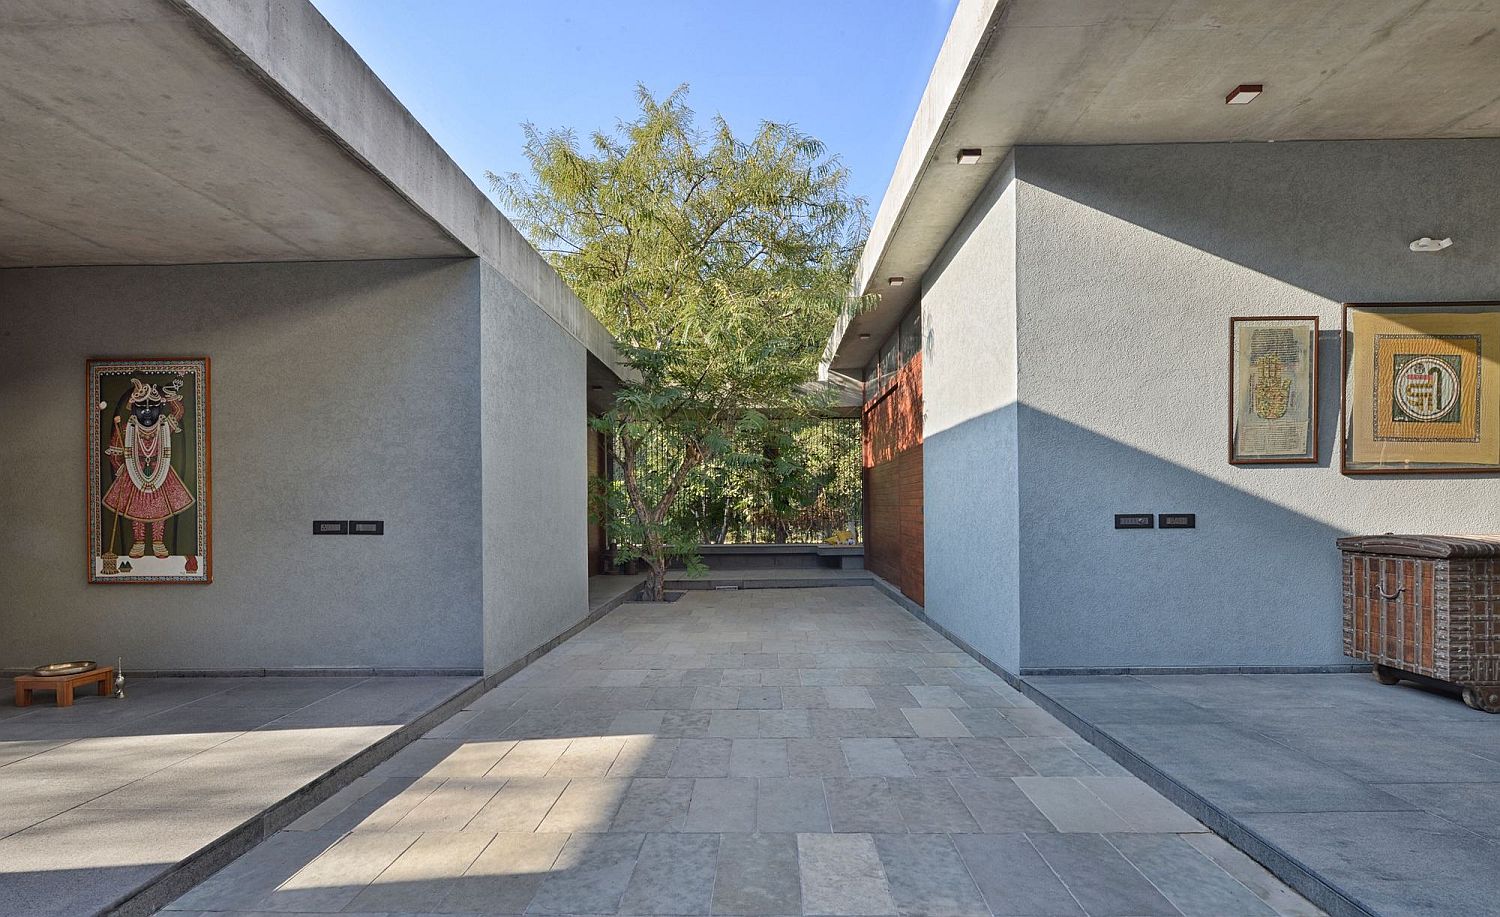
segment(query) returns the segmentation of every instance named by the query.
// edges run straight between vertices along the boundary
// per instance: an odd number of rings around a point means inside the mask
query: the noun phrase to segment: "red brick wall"
[[[924,604],[923,486],[922,441],[922,375],[920,354],[902,367],[880,392],[869,394],[863,413],[865,508],[865,565],[919,604]]]
[[[590,576],[602,573],[604,565],[603,554],[605,546],[605,535],[603,526],[590,520],[588,524],[587,539],[587,569]],[[590,427],[587,432],[586,452],[587,456],[587,478],[590,482],[594,477],[602,474],[605,466],[604,437]]]

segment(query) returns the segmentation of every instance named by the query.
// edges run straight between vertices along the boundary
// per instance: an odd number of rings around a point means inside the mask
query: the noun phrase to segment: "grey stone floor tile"
[[[1004,711],[1006,718],[1030,737],[1043,737],[1064,738],[1077,735],[1046,711],[1034,708],[1012,708]]]
[[[789,738],[788,744],[789,775],[795,777],[846,777],[850,774],[841,744],[837,739],[825,738]]]
[[[694,709],[738,709],[742,689],[735,687],[719,687],[705,686],[696,689],[690,707]]]
[[[632,782],[611,826],[611,830],[647,833],[682,831],[685,826],[693,791],[694,780],[690,779],[656,778],[636,778]]]
[[[214,910],[219,911],[252,910],[273,904],[271,897],[279,886],[339,841],[343,834],[320,830],[278,833],[214,874],[171,904],[168,912],[175,916],[178,911]],[[17,903],[17,897],[6,895],[13,909]],[[383,865],[387,865],[400,851],[395,849]],[[406,836],[403,843],[408,846],[415,838]],[[7,882],[0,879],[0,886],[7,886]]]
[[[710,737],[740,738],[745,737],[758,737],[760,733],[760,711],[751,709],[743,710],[712,710],[708,733]]]
[[[758,710],[759,735],[764,738],[804,738],[812,735],[808,709],[781,709],[779,710]]]
[[[762,674],[765,670],[757,669],[724,669],[720,684],[724,686],[759,687],[763,685]]]
[[[784,686],[782,690],[783,709],[825,708],[831,706],[826,692],[826,688],[812,687]]]
[[[444,913],[461,912],[512,915],[524,914],[547,874],[551,871],[568,836],[561,834],[498,834],[455,882],[437,910]]]
[[[889,778],[888,785],[909,833],[973,833],[979,831],[979,826],[950,782],[941,778]]]
[[[803,910],[805,915],[893,915],[898,912],[873,838],[867,834],[798,834],[798,844]]]
[[[1028,835],[1027,837],[1090,917],[1179,917],[1179,913],[1141,873],[1101,836],[1092,834],[1059,834]]]
[[[1045,737],[1024,737],[1004,740],[1009,747],[1018,754],[1041,776],[1054,777],[1070,776],[1074,777],[1099,776],[1099,772],[1059,738]]]
[[[276,887],[266,899],[265,907],[288,911],[339,911],[355,899],[358,894],[377,879],[390,865],[421,837],[415,833],[370,832],[349,834]],[[202,902],[211,907],[214,902]]]
[[[898,912],[903,915],[931,915],[937,917],[987,917],[990,911],[951,839],[941,834],[915,835],[879,834],[874,839]]]
[[[723,834],[721,838],[712,901],[712,913],[718,915],[799,915],[803,913],[796,836],[788,834]]]
[[[1174,779],[1213,801],[1223,810],[1237,816],[1273,812],[1332,812],[1413,811],[1416,806],[1271,740],[1232,726],[1188,724],[1180,726],[1127,725],[1111,727],[1111,734]]]
[[[400,790],[387,799],[358,825],[360,830],[373,831],[386,831],[392,828],[423,800],[445,782],[442,778],[418,777],[403,786],[404,780],[394,778],[390,781],[390,785]]]
[[[583,833],[607,831],[617,812],[632,781],[614,778],[585,778],[571,780],[546,815],[537,830],[546,833]]]
[[[667,773],[671,777],[728,777],[732,744],[729,738],[704,738],[700,739],[681,739]]]
[[[515,740],[465,741],[427,770],[413,775],[453,779],[475,779],[486,776],[502,758],[514,748]]]
[[[1023,737],[1024,733],[995,707],[955,709],[952,714],[969,730],[970,735],[975,737],[994,738]]]
[[[548,772],[571,743],[571,739],[552,738],[519,740],[485,775],[494,778],[539,778],[547,776]]]
[[[702,778],[695,780],[691,802],[684,830],[690,832],[750,832],[755,830],[757,789],[755,778]]]
[[[904,833],[906,829],[902,814],[886,778],[880,777],[825,778],[824,784],[833,831],[843,833],[859,832],[872,833]]]
[[[735,777],[788,777],[787,739],[740,738],[732,741],[729,775]]]
[[[345,906],[345,910],[369,912],[396,912],[437,911],[451,892],[458,888],[463,874],[495,837],[487,832],[424,833]]]
[[[1492,840],[1500,840],[1500,783],[1482,782],[1451,782],[1437,783],[1424,782],[1400,784],[1377,784],[1378,788],[1420,807],[1427,812],[1453,822]]]
[[[1183,839],[1170,834],[1110,836],[1109,841],[1186,917],[1274,917],[1275,911],[1258,898],[1244,885]]]
[[[718,858],[719,836],[715,834],[648,834],[640,850],[635,868],[620,905],[619,913],[633,915],[701,915],[709,913]]]
[[[660,734],[665,711],[640,709],[638,710],[624,710],[617,713],[611,723],[608,731],[610,735],[629,737],[651,737]]]
[[[911,738],[900,738],[895,740],[916,777],[962,777],[975,775],[973,769],[948,739]]]
[[[747,687],[740,690],[738,705],[740,709],[768,710],[781,709],[783,705],[780,687]]]
[[[951,838],[993,914],[1003,917],[1084,917],[1084,912],[1065,885],[1024,834],[962,835]]]
[[[1070,777],[1013,777],[1015,783],[1060,832],[1083,832],[1092,833],[1125,832],[1130,830],[1130,825],[1114,810],[1076,778]]]
[[[919,737],[928,738],[949,738],[972,737],[970,731],[954,714],[951,710],[943,707],[908,708],[901,711]]]
[[[430,731],[426,736],[410,744],[371,770],[368,776],[381,778],[414,777],[426,775],[435,766],[468,743],[455,739],[436,739]]]
[[[664,710],[660,735],[665,737],[682,738],[702,738],[708,736],[711,722],[711,713],[707,711],[677,710]]]
[[[1117,777],[1080,777],[1078,781],[1104,802],[1130,826],[1130,830],[1137,832],[1188,833],[1207,831],[1206,827],[1136,778],[1129,776]]]
[[[528,908],[528,914],[570,915],[615,914],[629,884],[645,835],[633,833],[612,834],[571,836],[562,849],[552,869],[546,876]]]
[[[1018,786],[1013,778],[985,777],[954,778],[950,782],[983,833],[1051,832],[1057,829]]]
[[[1036,775],[1036,770],[1011,748],[1004,739],[988,738],[965,739],[961,738],[952,740],[955,748],[978,775],[1011,777]]]
[[[953,687],[929,685],[906,685],[907,689],[914,697],[921,707],[963,708],[969,706]]]
[[[1216,835],[1208,833],[1184,835],[1183,840],[1193,846],[1244,885],[1258,898],[1283,917],[1325,917],[1324,912],[1293,891],[1240,851]]]
[[[840,741],[852,776],[882,776],[909,777],[915,774],[893,738],[845,738]]]
[[[763,778],[758,781],[757,796],[756,830],[763,833],[829,832],[832,828],[823,783],[820,778],[798,777],[794,778]]]
[[[1373,913],[1432,916],[1473,913],[1473,901],[1500,901],[1500,875],[1493,864],[1500,863],[1500,845],[1450,822],[1424,813],[1327,812],[1323,813],[1267,813],[1242,816],[1241,820],[1267,841],[1354,895]]]
[[[863,686],[830,686],[819,689],[824,692],[827,699],[826,707],[835,708],[875,708],[875,703],[870,693],[870,689]]]
[[[500,790],[507,781],[496,778],[476,778],[470,779],[450,778],[415,806],[395,826],[395,830],[423,833],[457,831],[463,829]]]
[[[662,777],[666,776],[681,740],[675,738],[652,736],[629,736],[605,776],[617,778],[644,777]]]
[[[507,781],[468,822],[467,829],[497,833],[516,833],[536,831],[568,785],[568,780],[553,778],[514,778]]]

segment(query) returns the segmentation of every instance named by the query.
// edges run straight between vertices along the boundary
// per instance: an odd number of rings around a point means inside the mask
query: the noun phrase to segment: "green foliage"
[[[785,445],[797,422],[819,408],[799,386],[811,377],[824,340],[844,303],[865,225],[863,202],[848,193],[846,169],[816,140],[785,124],[763,122],[749,139],[738,139],[720,116],[700,130],[681,87],[661,100],[638,88],[639,116],[582,144],[572,132],[525,129],[531,176],[489,177],[524,231],[616,339],[619,354],[636,377],[622,387],[611,411],[591,422],[613,442],[620,467],[619,487],[600,481],[599,511],[612,519],[616,542],[651,566],[657,588],[672,557],[690,557],[699,536],[673,507],[694,474],[708,462],[725,474],[759,473],[789,513],[804,481]],[[665,460],[643,461],[649,452]]]

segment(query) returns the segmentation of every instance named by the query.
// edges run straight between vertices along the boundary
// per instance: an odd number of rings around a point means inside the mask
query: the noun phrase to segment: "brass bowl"
[[[75,661],[73,662],[57,663],[41,666],[33,669],[32,674],[36,676],[63,676],[79,674],[90,671],[98,667],[95,661]]]

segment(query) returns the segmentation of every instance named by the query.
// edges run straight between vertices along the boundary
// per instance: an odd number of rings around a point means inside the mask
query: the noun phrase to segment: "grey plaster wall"
[[[24,269],[0,271],[0,416],[6,417],[0,455],[0,668],[71,658],[124,659],[127,668],[213,668],[329,666],[479,668],[482,662],[479,273],[476,259],[362,262]],[[83,383],[87,356],[207,355],[212,361],[212,416],[214,581],[211,585],[90,585],[85,584]],[[312,519],[373,518],[386,521],[385,537],[313,537]]]
[[[1004,667],[1017,670],[1020,651],[1020,543],[1018,539],[1018,472],[1015,248],[1016,236],[1016,201],[1013,163],[1007,163],[973,208],[926,277],[922,292],[924,421],[925,611],[929,616]]]
[[[1342,301],[1500,300],[1500,141],[1434,141],[1025,148],[1018,151],[1017,257],[1022,639],[1022,668],[1135,665],[1315,665],[1341,662],[1337,536],[1357,531],[1500,531],[1496,478],[1469,476],[1349,478],[1338,473],[1339,330]],[[1321,462],[1318,466],[1238,467],[1226,463],[1227,325],[1230,315],[1317,314],[1322,324]],[[1191,531],[1113,531],[1113,512],[1195,512],[1199,528]],[[1423,235],[1454,237],[1454,248],[1437,256],[1410,253],[1406,244]]]
[[[586,450],[586,349],[540,310],[500,273],[483,264],[480,332],[483,463],[483,575],[484,663],[486,671],[497,671],[581,620],[588,614]]]

